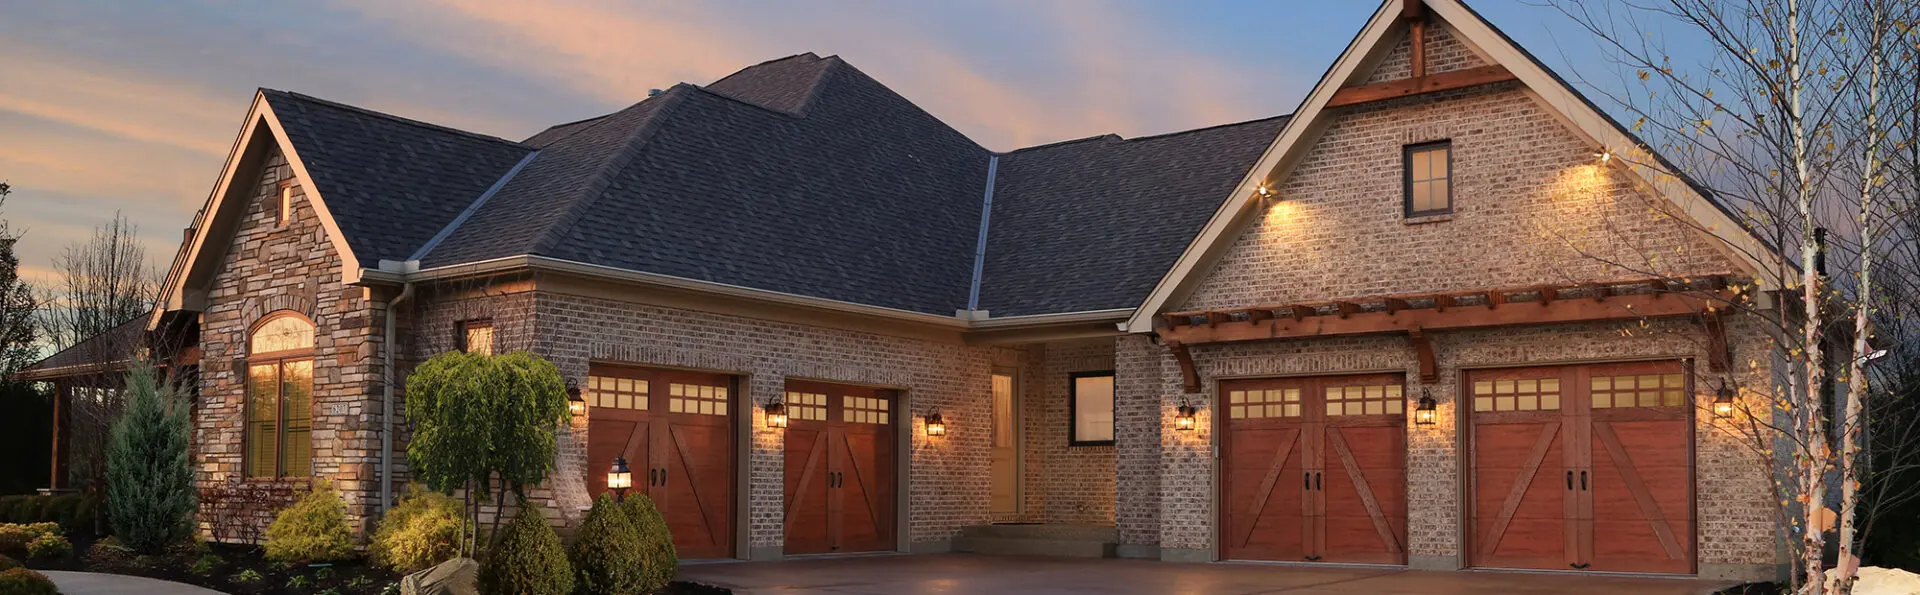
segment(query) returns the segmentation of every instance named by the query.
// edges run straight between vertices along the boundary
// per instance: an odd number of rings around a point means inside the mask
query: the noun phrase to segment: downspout
[[[395,354],[398,344],[396,332],[396,309],[399,304],[409,298],[414,290],[413,282],[403,282],[402,291],[386,303],[384,337],[386,343],[384,351],[382,409],[381,413],[380,506],[379,511],[382,517],[392,506],[393,453],[393,408],[395,373]],[[401,264],[406,269],[417,270],[419,261],[415,260]]]

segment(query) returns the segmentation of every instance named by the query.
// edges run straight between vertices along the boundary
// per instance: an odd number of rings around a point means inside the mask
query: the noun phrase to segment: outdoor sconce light
[[[1604,164],[1609,163],[1613,155],[1610,150],[1595,153],[1595,156],[1600,163]]]
[[[575,380],[569,379],[567,382],[567,395],[568,407],[571,414],[575,416],[580,416],[585,414],[587,410],[587,404],[582,395],[581,390]]]
[[[1414,412],[1415,422],[1418,425],[1433,425],[1436,421],[1437,402],[1432,398],[1428,389],[1422,388],[1422,395]]]
[[[1177,413],[1174,421],[1176,430],[1181,431],[1192,431],[1196,428],[1197,422],[1196,417],[1197,409],[1183,401],[1183,404],[1177,409]]]
[[[767,426],[776,429],[785,429],[788,425],[788,416],[782,402],[776,399],[763,406]]]
[[[928,414],[925,418],[925,432],[927,436],[932,437],[946,436],[946,426],[941,414],[937,410]]]
[[[1732,417],[1734,409],[1734,390],[1722,382],[1712,403],[1713,416],[1717,419],[1728,419]]]
[[[625,492],[632,486],[632,476],[626,460],[622,457],[615,457],[607,477],[607,487],[616,493],[616,501],[623,501]]]

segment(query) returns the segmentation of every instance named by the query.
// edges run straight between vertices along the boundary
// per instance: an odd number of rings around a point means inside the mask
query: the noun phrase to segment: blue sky
[[[505,0],[336,0],[298,3],[191,0],[161,3],[0,0],[0,176],[16,190],[0,214],[27,233],[19,252],[28,277],[51,280],[50,262],[62,247],[122,210],[140,226],[151,259],[162,264],[172,255],[182,227],[206,198],[257,86],[285,89],[511,139],[522,139],[548,125],[599,115],[644,98],[647,90],[685,81],[702,85],[749,64],[802,52],[837,54],[996,151],[1108,132],[1134,137],[1289,113],[1378,5],[1371,1],[1048,1],[884,2],[879,0],[654,2],[575,0],[534,4]],[[1601,82],[1619,80],[1588,34],[1553,7],[1510,0],[1469,0],[1476,9],[1556,70]]]

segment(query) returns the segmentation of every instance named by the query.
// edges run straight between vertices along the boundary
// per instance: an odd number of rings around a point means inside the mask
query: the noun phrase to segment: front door
[[[733,415],[737,414],[732,377],[716,374],[596,364],[591,367],[585,396],[590,406],[588,481],[592,495],[606,492],[606,471],[615,457],[625,457],[633,475],[633,492],[649,495],[663,514],[681,559],[724,558],[733,556]]]
[[[1693,401],[1683,362],[1646,362],[1473,371],[1467,388],[1471,399],[1472,563],[1481,567],[1592,570],[1685,574],[1693,571],[1693,526],[1691,427]]]
[[[1222,381],[1225,418],[1222,442],[1224,455],[1223,557],[1230,559],[1405,564],[1405,429],[1403,379],[1398,374]]]
[[[899,420],[894,390],[791,380],[784,398],[789,417],[785,458],[785,554],[891,551],[895,549],[894,504],[896,485],[895,429]]]
[[[1010,372],[992,374],[992,440],[990,469],[991,485],[989,513],[995,521],[1018,518],[1020,511],[1020,467],[1018,441],[1018,406],[1016,377]]]

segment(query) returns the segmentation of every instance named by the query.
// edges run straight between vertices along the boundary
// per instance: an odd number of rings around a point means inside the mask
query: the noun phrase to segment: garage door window
[[[1559,410],[1561,405],[1561,385],[1559,378],[1507,379],[1474,382],[1474,412],[1507,411],[1545,411]]]
[[[1597,409],[1608,408],[1670,406],[1680,406],[1683,400],[1684,376],[1680,374],[1601,376],[1592,378],[1592,407]]]
[[[1071,407],[1070,446],[1109,445],[1113,444],[1114,428],[1114,382],[1113,371],[1077,373],[1070,375],[1070,403]]]

